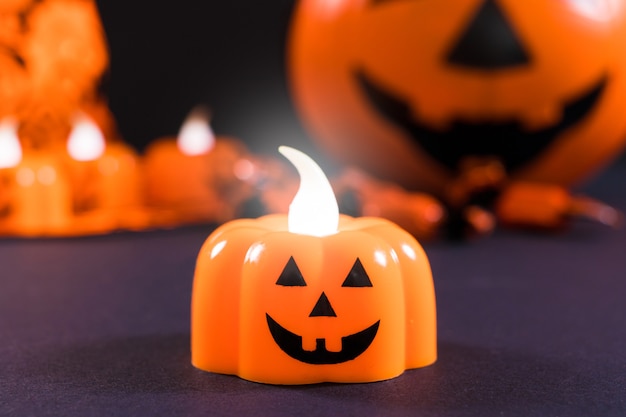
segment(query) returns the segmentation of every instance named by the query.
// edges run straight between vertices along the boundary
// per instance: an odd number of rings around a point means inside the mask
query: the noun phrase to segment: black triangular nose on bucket
[[[496,0],[485,0],[447,56],[447,62],[453,65],[483,70],[494,70],[529,64],[530,60],[529,56],[516,33],[499,6]]]
[[[329,301],[326,295],[323,292],[317,302],[309,316],[310,317],[336,317],[336,314]]]

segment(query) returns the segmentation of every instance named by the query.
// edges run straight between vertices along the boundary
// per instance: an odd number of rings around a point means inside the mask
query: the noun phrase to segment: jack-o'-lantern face
[[[440,191],[466,156],[497,156],[513,177],[554,182],[566,185],[580,179],[618,152],[626,138],[626,52],[626,3],[622,0],[444,0],[303,0],[294,19],[291,49],[291,66],[295,97],[304,118],[323,147],[343,161],[355,163],[412,188]]]
[[[407,232],[381,219],[342,217],[338,233],[323,237],[297,235],[287,231],[286,218],[279,214],[254,220],[242,219],[223,225],[210,236],[200,253],[195,274],[192,307],[192,362],[200,369],[237,375],[249,380],[281,384],[293,384],[327,382],[369,382],[395,377],[405,370],[431,364],[436,358],[435,302],[430,268],[423,250]]]
[[[382,379],[373,375],[392,372],[399,373],[405,368],[406,322],[405,304],[414,294],[405,293],[402,275],[390,253],[376,248],[376,238],[356,231],[326,237],[322,239],[302,236],[297,248],[283,243],[279,236],[251,245],[242,270],[240,333],[239,366],[249,370],[252,380],[256,374],[269,374],[272,369],[277,379],[306,378],[312,380],[348,380],[359,377],[365,380]],[[349,240],[353,242],[359,239],[362,244],[352,250],[345,250]],[[371,370],[361,370],[370,364]],[[373,249],[362,250],[368,246]]]
[[[353,333],[341,337],[339,345],[328,347],[324,337],[315,338],[315,346],[305,350],[303,343],[303,336],[288,330],[282,326],[268,314],[266,314],[268,327],[275,342],[281,350],[291,357],[301,362],[318,365],[343,363],[356,358],[366,351],[376,337],[380,323],[380,318],[364,329],[358,329]],[[342,291],[347,293],[343,297],[354,297],[354,292],[346,288],[371,288],[373,284],[358,257],[341,286],[347,289]],[[275,284],[281,287],[307,287],[307,283],[292,256]],[[324,290],[323,289],[320,295],[308,316],[310,318],[318,318],[325,320],[338,317],[336,312]]]

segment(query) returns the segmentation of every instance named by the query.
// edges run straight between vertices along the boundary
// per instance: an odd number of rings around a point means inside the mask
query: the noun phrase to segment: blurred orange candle
[[[107,143],[98,126],[86,116],[78,116],[67,143],[74,192],[73,201],[74,209],[78,215],[95,214],[98,219],[91,219],[92,224],[88,226],[105,231],[117,228],[138,227],[145,221],[139,212],[143,202],[141,173],[136,153],[128,146],[122,143]]]
[[[250,171],[252,163],[246,157],[247,151],[244,145],[233,139],[216,138],[209,124],[208,112],[202,108],[196,108],[189,115],[182,126],[177,138],[166,138],[158,140],[151,144],[146,151],[145,160],[146,196],[148,204],[169,214],[172,223],[186,223],[202,221],[222,221],[232,218],[236,207],[245,193],[241,175],[245,176],[246,166]]]
[[[2,213],[0,217],[0,229],[4,234],[35,236],[65,234],[72,220],[70,188],[65,170],[58,155],[39,152],[23,153],[17,135],[17,126],[11,122],[3,122],[0,128],[0,177],[2,177],[2,197],[1,201]]]

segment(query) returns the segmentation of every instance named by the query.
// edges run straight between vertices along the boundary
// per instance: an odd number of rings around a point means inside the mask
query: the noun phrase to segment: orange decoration
[[[446,217],[446,211],[436,199],[426,194],[417,192],[408,192],[396,184],[378,180],[356,169],[347,169],[338,179],[335,183],[335,190],[338,195],[350,192],[355,193],[362,216],[368,216],[381,217],[392,221],[416,237],[423,239],[433,238],[438,232]]]
[[[14,14],[22,12],[28,8],[33,2],[33,0],[3,0],[0,3],[0,13]]]
[[[0,188],[0,235],[77,235],[108,232],[121,229],[140,229],[194,222],[221,222],[233,218],[252,191],[257,167],[249,157],[245,146],[234,139],[222,138],[215,140],[207,122],[192,121],[181,133],[181,144],[186,154],[172,141],[158,141],[149,148],[144,162],[133,149],[119,141],[113,117],[98,89],[100,79],[108,65],[107,47],[94,0],[48,0],[41,2],[22,0],[1,0],[0,6],[0,120],[13,120],[0,127],[12,137],[0,142]],[[206,142],[198,147],[197,130],[204,130]],[[77,123],[75,114],[84,114]]]
[[[77,233],[77,225],[72,200],[77,191],[73,186],[63,148],[71,127],[72,116],[79,108],[102,106],[97,90],[100,79],[108,64],[108,53],[95,2],[91,0],[49,0],[42,2],[23,0],[3,0],[0,5],[0,118],[14,118],[19,129],[20,161],[10,174],[4,173],[2,199],[4,209],[1,222],[2,234],[37,235],[64,235]]]
[[[0,117],[15,117],[27,102],[27,96],[29,89],[28,79],[24,69],[18,62],[16,62],[13,56],[5,51],[0,50],[0,68],[2,72],[0,79]]]
[[[36,94],[48,104],[51,100],[51,94],[55,94],[75,107],[80,104],[80,100],[94,93],[99,79],[108,66],[108,54],[103,31],[95,2],[83,0],[54,0],[42,2],[28,14],[28,21],[30,30],[23,49],[24,57],[28,64],[28,68]]]
[[[161,210],[161,214],[165,219],[175,223],[190,223],[202,221],[224,221],[234,218],[239,205],[247,198],[250,191],[246,182],[253,169],[246,147],[235,139],[221,137],[216,139],[208,123],[208,112],[201,108],[193,110],[182,127],[177,139],[161,139],[154,142],[146,149],[145,162],[146,194],[147,202],[153,208]]]
[[[427,191],[443,199],[466,157],[496,157],[503,166],[508,179],[556,184],[566,187],[583,179],[619,154],[626,140],[626,1],[477,0],[421,1],[301,0],[299,4],[291,31],[290,62],[293,91],[300,111],[316,140],[332,156],[413,190]]]
[[[622,214],[616,210],[602,203],[586,197],[571,196],[566,190],[558,186],[547,184],[538,184],[519,182],[510,185],[502,194],[496,203],[495,210],[500,221],[508,225],[550,229],[564,227],[568,219],[573,216],[585,217],[592,220],[609,226],[618,227],[623,224]]]
[[[66,235],[72,221],[71,194],[67,173],[64,169],[60,158],[47,154],[34,152],[30,154],[25,154],[23,160],[15,169],[15,180],[11,198],[11,213],[9,217],[11,234],[18,233],[22,235],[39,236],[51,236]]]
[[[72,217],[71,194],[68,178],[61,159],[58,155],[39,152],[23,153],[17,137],[17,128],[15,123],[4,121],[0,126],[0,234],[17,234],[29,236],[64,235],[71,224]]]
[[[255,220],[247,219],[235,220],[220,227],[205,241],[198,258],[193,286],[191,335],[192,363],[202,370],[238,375],[244,379],[275,384],[303,384],[323,382],[368,382],[393,378],[408,369],[426,366],[436,361],[436,344],[435,301],[431,271],[424,251],[411,235],[389,221],[377,218],[355,218],[339,215],[332,191],[320,168],[306,156],[292,149],[283,147],[280,151],[297,166],[301,177],[301,185],[287,215],[270,215]]]
[[[4,1],[0,7],[0,51],[0,67],[4,71],[0,84],[0,97],[3,103],[0,107],[0,116],[12,116],[17,118],[20,124],[20,137],[25,148],[41,148],[62,147],[69,133],[72,115],[80,108],[99,101],[98,86],[109,61],[105,39],[95,2],[91,0],[48,0],[44,2]]]
[[[143,186],[141,168],[136,153],[124,143],[107,142],[99,128],[90,118],[83,115],[77,118],[67,144],[69,156],[68,163],[72,179],[73,205],[75,214],[82,223],[83,232],[106,232],[111,230],[127,228],[133,229],[146,227],[148,223],[147,215],[143,209]]]

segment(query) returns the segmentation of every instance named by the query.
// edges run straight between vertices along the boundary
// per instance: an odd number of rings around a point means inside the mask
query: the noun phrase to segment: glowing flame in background
[[[178,135],[177,145],[182,153],[189,156],[195,156],[205,154],[212,150],[215,144],[215,136],[209,124],[209,113],[204,107],[200,107],[193,110],[189,115],[183,124]]]
[[[339,213],[338,205],[331,186],[326,176],[320,167],[307,155],[291,147],[281,146],[278,151],[289,160],[296,168],[300,176],[300,186],[289,208],[288,219],[288,226],[289,232],[306,235],[322,237],[338,233]]]
[[[17,166],[20,162],[22,158],[22,151],[18,136],[17,134],[18,126],[16,121],[12,119],[5,119],[0,122],[0,169],[5,168],[11,168]]]
[[[103,135],[100,129],[95,122],[85,115],[79,115],[76,118],[67,143],[67,149],[70,156],[77,161],[93,161],[99,158],[103,155],[106,148],[106,143]]]

